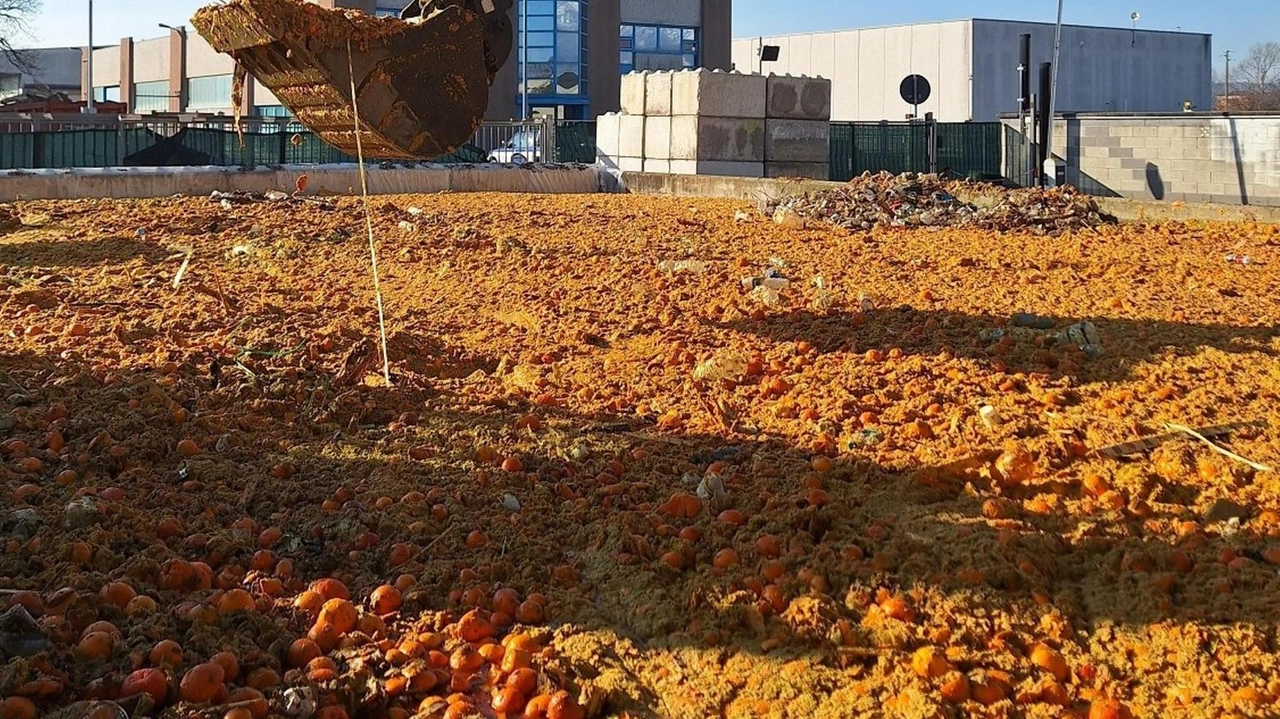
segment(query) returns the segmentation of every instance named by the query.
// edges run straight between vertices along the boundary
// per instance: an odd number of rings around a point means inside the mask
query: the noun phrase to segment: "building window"
[[[619,64],[622,73],[646,70],[671,70],[690,69],[698,66],[700,61],[698,46],[698,28],[625,24],[620,26],[620,47]]]
[[[133,87],[133,105],[132,110],[136,113],[169,112],[170,89],[168,80],[149,82],[135,83]]]
[[[588,0],[526,0],[527,13],[517,30],[516,62],[518,79],[524,77],[525,42],[527,37],[528,84],[527,92],[544,104],[548,100],[559,102],[586,102],[587,84],[583,69],[587,63],[586,33]]]
[[[261,117],[292,117],[292,113],[288,111],[288,109],[282,105],[256,105],[254,108],[254,114]]]
[[[232,74],[223,75],[189,78],[186,82],[187,87],[186,98],[186,111],[211,110],[232,110]]]
[[[93,98],[95,102],[119,102],[120,98],[120,90],[119,86],[108,86],[104,87],[94,87]]]
[[[6,99],[17,95],[21,93],[21,73],[10,73],[0,74],[0,99]]]

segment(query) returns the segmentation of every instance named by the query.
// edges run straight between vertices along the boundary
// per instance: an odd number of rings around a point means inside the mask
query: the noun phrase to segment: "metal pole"
[[[1058,0],[1058,10],[1052,61],[1052,78],[1049,109],[1050,123],[1056,112],[1058,75],[1059,69],[1063,6],[1063,0]],[[1052,126],[1050,126],[1050,141],[1052,138]]]
[[[95,113],[94,99],[93,70],[93,53],[94,49],[93,38],[93,0],[88,0],[88,43],[87,66],[87,78],[86,113]]]
[[[519,19],[521,31],[521,89],[522,121],[529,119],[528,96],[528,51],[527,0],[521,0],[519,7]]]
[[[1230,70],[1231,50],[1227,50],[1224,55],[1225,59],[1225,78],[1224,101],[1224,107],[1226,107],[1230,101],[1231,90],[1230,85]]]

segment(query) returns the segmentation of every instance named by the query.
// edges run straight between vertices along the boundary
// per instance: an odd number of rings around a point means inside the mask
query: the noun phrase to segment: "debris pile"
[[[766,209],[781,224],[799,225],[806,219],[819,220],[850,229],[870,230],[876,227],[949,227],[974,228],[998,231],[1028,231],[1038,235],[1053,234],[1111,223],[1115,220],[1101,211],[1094,200],[1069,187],[1048,190],[987,188],[968,182],[944,180],[936,175],[909,173],[897,175],[882,172],[875,175],[865,174],[836,189],[785,196],[769,203]]]

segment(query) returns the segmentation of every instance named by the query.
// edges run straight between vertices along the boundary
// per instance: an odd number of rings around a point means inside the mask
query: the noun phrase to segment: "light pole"
[[[529,120],[528,95],[528,42],[527,13],[528,7],[527,0],[521,0],[519,7],[519,19],[521,35],[521,101],[522,121]]]
[[[1231,50],[1226,50],[1224,54],[1225,62],[1225,76],[1224,80],[1225,84],[1224,93],[1224,107],[1230,102],[1231,89],[1230,84],[1230,72]]]
[[[1062,23],[1063,5],[1063,0],[1058,0],[1057,19],[1056,23],[1052,64],[1052,78],[1050,92],[1048,116],[1045,120],[1047,127],[1048,148],[1045,157],[1052,158],[1052,147],[1053,125],[1056,109]]]
[[[87,86],[86,103],[85,112],[91,114],[95,113],[94,98],[93,71],[93,54],[94,50],[93,37],[93,0],[88,0],[88,40],[87,63],[87,77],[86,82]]]

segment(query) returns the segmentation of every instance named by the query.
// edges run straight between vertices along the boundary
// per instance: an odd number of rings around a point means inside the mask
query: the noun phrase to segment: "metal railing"
[[[220,115],[70,115],[0,114],[0,169],[142,166],[230,166],[245,167],[299,164],[355,163],[355,158],[337,150],[290,118],[243,117],[238,131],[233,118]],[[541,120],[528,122],[484,122],[467,144],[433,162],[456,163],[498,161],[543,161],[554,157],[555,124]]]

